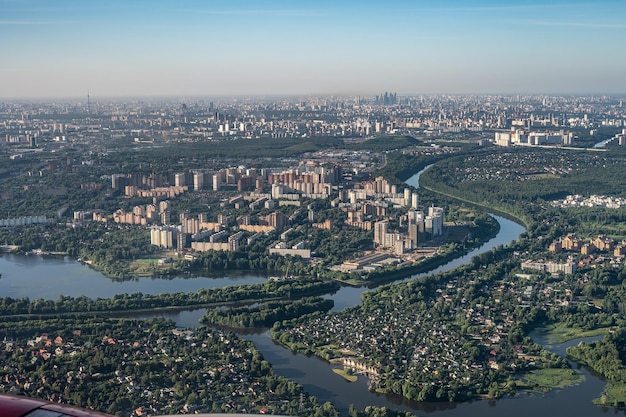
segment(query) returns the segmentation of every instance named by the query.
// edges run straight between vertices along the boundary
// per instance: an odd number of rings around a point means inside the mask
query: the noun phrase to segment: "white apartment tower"
[[[388,230],[388,223],[387,219],[382,221],[379,221],[374,224],[374,242],[381,246],[385,246],[386,237]]]
[[[185,185],[185,173],[176,173],[174,178],[175,186],[177,187],[181,187]]]
[[[412,194],[411,202],[411,206],[413,209],[417,209],[419,204],[419,197],[417,193],[413,193],[415,194]]]
[[[219,191],[222,182],[221,180],[221,176],[218,174],[214,174],[212,177],[212,185],[213,191]]]
[[[204,187],[204,173],[202,172],[194,172],[193,176],[194,186],[194,190],[199,191],[203,189]]]
[[[444,213],[443,208],[431,206],[429,207],[428,216],[424,219],[425,223],[425,227],[426,231],[431,233],[434,236],[438,236],[442,235],[443,231],[443,221]]]

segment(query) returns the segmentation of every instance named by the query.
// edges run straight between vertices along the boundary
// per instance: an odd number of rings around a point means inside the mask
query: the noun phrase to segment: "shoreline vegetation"
[[[534,370],[525,374],[520,377],[521,382],[518,387],[520,389],[526,389],[537,392],[547,392],[553,389],[559,389],[580,384],[584,379],[584,375],[581,373],[569,368],[548,368],[542,369]]]
[[[567,349],[567,354],[570,359],[582,365],[589,367],[602,376],[606,380],[607,384],[600,396],[594,399],[593,403],[597,405],[606,406],[624,407],[626,403],[626,366],[623,359],[626,352],[626,329],[622,328],[618,329],[612,329],[604,338],[587,343],[580,343]]]
[[[242,286],[231,286],[222,288],[204,289],[191,293],[172,293],[151,295],[142,293],[122,294],[106,299],[93,299],[83,296],[77,297],[61,296],[56,300],[52,300],[20,298],[15,299],[7,297],[0,299],[0,314],[5,318],[19,316],[36,316],[57,315],[62,313],[73,314],[84,313],[94,315],[101,313],[112,313],[157,311],[169,309],[201,308],[207,306],[219,307],[227,305],[250,304],[265,302],[278,302],[282,300],[296,300],[328,293],[339,289],[339,283],[303,277],[299,279],[272,281]]]
[[[544,335],[550,344],[561,344],[573,340],[599,336],[604,336],[610,332],[612,328],[601,327],[590,330],[582,329],[578,327],[569,327],[562,323],[556,323],[545,326],[545,328],[541,330],[542,335]]]

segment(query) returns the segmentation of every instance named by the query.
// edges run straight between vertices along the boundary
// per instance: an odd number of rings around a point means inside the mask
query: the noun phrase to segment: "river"
[[[320,359],[292,353],[276,344],[270,339],[267,333],[252,335],[242,335],[254,343],[272,365],[276,373],[300,382],[307,391],[318,397],[320,402],[330,401],[339,409],[346,412],[350,404],[354,404],[357,408],[362,409],[368,405],[375,405],[412,412],[417,415],[429,414],[439,417],[525,417],[529,415],[544,416],[588,417],[605,415],[608,409],[595,406],[591,401],[600,395],[605,384],[602,380],[591,374],[584,366],[578,369],[585,377],[585,381],[576,386],[544,393],[521,394],[493,401],[484,400],[462,403],[444,403],[412,402],[395,395],[380,395],[368,391],[366,379],[360,376],[356,383],[348,383],[341,377],[332,373],[332,365]],[[564,354],[565,347],[578,343],[578,339],[561,345],[550,345],[551,350]],[[623,412],[610,408],[612,412]]]
[[[486,400],[463,403],[438,403],[410,402],[398,396],[371,393],[368,389],[366,378],[362,377],[355,383],[348,383],[341,377],[333,373],[331,365],[320,359],[293,353],[272,341],[266,331],[253,331],[239,334],[252,341],[272,365],[276,373],[297,381],[322,403],[329,401],[345,413],[351,403],[361,410],[368,405],[376,405],[408,411],[418,415],[485,417],[506,415],[510,417],[537,415],[584,417],[605,415],[609,409],[594,406],[590,400],[599,396],[604,386],[604,382],[581,367],[586,380],[577,386],[541,394],[525,394],[493,401]],[[56,299],[60,295],[98,297],[111,297],[117,294],[140,292],[147,294],[170,292],[190,292],[205,288],[263,282],[268,278],[264,275],[254,272],[198,277],[183,276],[170,279],[141,278],[131,281],[112,281],[86,266],[67,258],[53,258],[33,256],[1,255],[0,260],[0,296]],[[499,234],[479,248],[428,273],[414,275],[406,280],[451,269],[468,262],[473,256],[501,245],[506,245],[518,238],[525,228],[514,222],[498,216],[494,216],[500,224]],[[361,303],[361,295],[367,288],[344,287],[330,296],[335,302],[335,310],[340,310]],[[174,320],[179,327],[197,327],[199,318],[205,313],[201,310],[158,313]],[[579,341],[573,341],[568,344],[546,346],[563,356],[565,347]],[[406,181],[411,185],[418,186],[419,176],[426,168]],[[132,316],[140,318],[151,316],[143,313]],[[547,344],[539,334],[538,341]],[[614,414],[622,411],[610,409]]]

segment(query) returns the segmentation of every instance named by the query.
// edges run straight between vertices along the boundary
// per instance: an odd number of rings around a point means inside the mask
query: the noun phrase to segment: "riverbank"
[[[435,194],[438,194],[465,204],[485,210],[512,220],[521,224],[527,229],[529,228],[531,221],[525,218],[518,213],[512,212],[498,206],[497,203],[489,204],[472,201],[443,191],[420,183],[420,188],[424,189]]]
[[[366,279],[341,281],[347,285],[360,286],[365,285],[369,287],[375,287],[383,284],[390,283],[412,276],[416,274],[425,273],[435,269],[440,266],[444,265],[454,259],[459,258],[485,243],[485,241],[480,241],[477,245],[470,247],[458,247],[443,254],[438,254],[409,265],[370,272]]]
[[[299,279],[274,281],[270,280],[257,284],[206,289],[201,289],[192,293],[178,292],[154,295],[140,293],[122,294],[106,299],[100,298],[94,299],[83,296],[75,297],[61,296],[55,300],[35,299],[31,302],[28,298],[22,299],[5,298],[0,306],[0,315],[6,316],[23,315],[54,315],[64,313],[79,313],[120,312],[155,311],[175,306],[179,308],[197,308],[208,305],[218,306],[225,305],[247,304],[283,300],[296,300],[330,293],[339,289],[339,284],[333,281],[327,281],[310,278],[301,278]]]
[[[624,407],[626,404],[626,383],[620,382],[607,377],[608,370],[606,365],[597,363],[611,361],[613,358],[606,357],[607,353],[606,351],[595,354],[593,359],[585,355],[585,345],[581,345],[574,347],[567,348],[567,357],[579,365],[585,366],[607,379],[607,384],[599,397],[593,399],[593,404],[600,406],[607,406]],[[593,349],[597,342],[592,342],[591,349]],[[611,374],[615,379],[616,377],[612,372]]]
[[[624,352],[624,342],[626,338],[626,331],[622,327],[617,329],[612,329],[605,337],[594,340],[589,340],[567,348],[567,352],[568,358],[579,364],[586,366],[606,379],[607,383],[600,397],[594,399],[592,403],[602,406],[613,406],[622,408],[626,406],[626,367],[623,362]]]

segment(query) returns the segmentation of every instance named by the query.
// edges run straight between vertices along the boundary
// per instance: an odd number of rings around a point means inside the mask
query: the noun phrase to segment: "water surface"
[[[206,274],[199,276],[186,275],[169,278],[160,278],[142,277],[127,281],[118,281],[107,278],[102,274],[86,265],[66,257],[51,257],[45,256],[2,254],[0,258],[0,296],[16,298],[28,297],[32,300],[39,298],[56,300],[60,295],[76,297],[84,295],[90,298],[110,298],[118,294],[137,293],[151,294],[185,292],[194,292],[202,288],[218,288],[232,285],[253,284],[265,282],[269,276],[265,273],[253,271],[245,272],[237,271]]]

